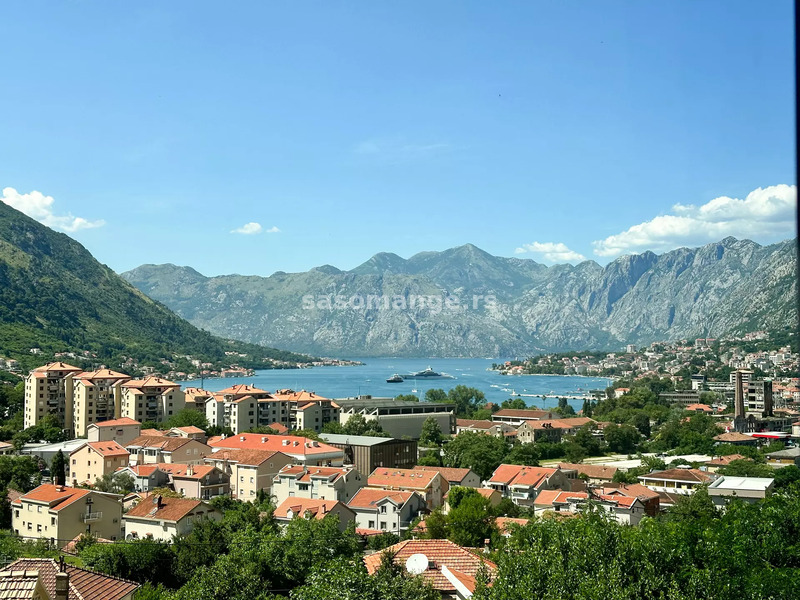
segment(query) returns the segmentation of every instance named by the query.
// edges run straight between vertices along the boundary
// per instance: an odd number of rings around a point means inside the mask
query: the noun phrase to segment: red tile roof
[[[719,456],[706,463],[709,466],[725,466],[729,464],[735,460],[746,460],[751,461],[753,460],[743,455],[736,453],[738,454],[734,454],[723,456]]]
[[[268,428],[274,431],[279,434],[283,434],[288,433],[289,429],[283,424],[276,422],[271,423],[273,424],[268,425]]]
[[[713,438],[715,441],[732,443],[730,442],[755,442],[755,438],[751,436],[744,434],[736,432],[726,432],[728,433],[719,434]]]
[[[354,513],[344,504],[335,500],[313,499],[294,497],[290,497],[285,500],[275,509],[274,514],[276,518],[283,519],[289,518],[289,510],[293,514],[292,518],[299,516],[304,518],[308,512],[316,519],[322,519],[338,506],[350,513],[354,518]]]
[[[495,412],[493,416],[527,419],[535,419],[533,420],[548,418],[552,418],[552,414],[550,411],[531,409],[502,409],[496,412]]]
[[[483,430],[487,430],[491,428],[500,424],[489,420],[478,420],[460,419],[456,419],[456,427],[478,429]]]
[[[85,489],[47,484],[43,484],[19,497],[14,503],[15,507],[21,505],[22,501],[29,501],[46,503],[50,506],[49,510],[57,511],[62,509],[91,493],[90,490]]]
[[[209,506],[207,510],[202,501],[196,499],[176,498],[172,498],[157,496],[151,496],[151,498],[141,501],[124,515],[125,518],[132,517],[141,519],[162,520],[177,522],[199,508],[202,513],[212,512],[214,509]],[[158,497],[160,500],[160,506],[155,502]]]
[[[159,467],[155,464],[140,464],[133,466],[121,467],[116,471],[121,471],[126,469],[130,469],[136,476],[146,477],[150,477]]]
[[[577,498],[585,501],[589,496],[589,494],[585,492],[577,492],[558,490],[542,490],[537,496],[534,502],[534,506],[553,506],[557,504],[566,504],[568,498]]]
[[[235,449],[269,450],[291,455],[301,455],[330,454],[342,455],[343,451],[323,443],[299,436],[292,436],[270,435],[251,433],[244,433],[227,437],[223,439],[213,438],[207,442],[211,447]]]
[[[149,376],[140,380],[131,380],[122,384],[122,387],[140,389],[142,388],[157,387],[180,388],[179,384],[160,377],[153,376]]]
[[[177,463],[156,463],[155,465],[162,471],[176,477],[183,479],[202,479],[218,468],[212,465],[189,465]]]
[[[473,578],[484,564],[491,577],[497,569],[496,564],[465,548],[459,546],[448,540],[436,539],[432,540],[422,539],[419,540],[407,540],[391,546],[384,550],[394,554],[394,563],[404,566],[409,557],[415,554],[424,554],[428,559],[430,567],[421,573],[422,577],[431,583],[434,588],[440,592],[452,594],[457,590],[441,571],[442,566],[446,566],[451,570]],[[364,557],[364,562],[370,574],[374,574],[381,565],[382,551]]]
[[[575,464],[569,463],[559,463],[557,466],[563,470],[574,470],[581,474],[585,474],[591,479],[601,479],[612,480],[618,469],[615,467],[600,465]]]
[[[423,471],[411,469],[388,468],[380,467],[374,470],[369,476],[367,485],[373,487],[404,489],[424,490],[431,487],[439,474],[434,471]]]
[[[166,452],[173,452],[190,443],[199,443],[198,441],[189,438],[160,436],[152,436],[142,435],[129,442],[125,447],[129,449],[134,448],[158,448]]]
[[[509,525],[513,525],[524,526],[529,523],[529,519],[518,518],[502,517],[498,517],[495,519],[495,523],[500,533],[507,533],[509,530]]]
[[[106,575],[72,565],[66,564],[66,570],[69,575],[69,600],[119,600],[131,594],[140,587],[138,583]],[[55,598],[55,580],[59,567],[55,560],[42,558],[21,558],[6,567],[6,570],[15,570],[38,571],[47,592],[51,598]]]
[[[605,495],[621,495],[639,498],[640,500],[645,501],[651,500],[658,497],[658,493],[643,485],[636,484],[608,483],[598,488]]]
[[[42,376],[51,372],[55,373],[82,372],[81,368],[61,362],[53,362],[37,368],[30,374],[37,376]]]
[[[363,509],[373,509],[380,503],[385,500],[392,500],[397,506],[402,506],[414,496],[417,492],[399,491],[391,491],[379,489],[365,488],[361,488],[347,504],[350,508],[354,509],[358,508]]]
[[[695,483],[707,483],[715,478],[709,473],[694,469],[682,469],[676,468],[651,473],[639,476],[640,480],[653,480],[676,481]]]
[[[129,452],[116,441],[109,441],[105,442],[89,442],[86,444],[103,457],[122,456],[129,456]],[[79,450],[77,450],[70,454],[73,454]]]
[[[222,395],[220,396],[229,395],[237,396],[244,395],[262,395],[271,396],[270,392],[260,389],[248,384],[237,384],[214,393],[214,395]]]
[[[472,469],[462,468],[453,468],[430,466],[424,466],[418,465],[413,467],[414,470],[434,471],[439,473],[447,481],[452,484],[460,484],[470,473]]]
[[[489,481],[491,483],[501,483],[510,486],[518,486],[516,485],[537,487],[544,480],[557,472],[557,469],[516,465],[501,464],[495,471]]]
[[[218,460],[225,460],[243,465],[257,466],[274,457],[277,458],[283,457],[288,459],[289,457],[279,452],[264,450],[234,449],[232,450],[227,449],[223,449],[205,457],[205,461]]]
[[[96,423],[89,425],[90,427],[93,425],[100,428],[105,427],[116,427],[132,425],[141,425],[141,423],[131,418],[126,417],[122,417],[122,418],[104,421]]]
[[[83,372],[76,376],[77,379],[89,381],[96,380],[117,379],[115,380],[124,379],[131,379],[131,376],[126,374],[107,369],[101,369],[91,372]]]
[[[278,475],[294,475],[297,481],[309,482],[313,477],[314,479],[321,478],[328,479],[329,477],[333,481],[337,480],[340,476],[345,476],[353,470],[352,467],[322,467],[312,466],[308,467],[301,465],[286,465],[279,471]]]

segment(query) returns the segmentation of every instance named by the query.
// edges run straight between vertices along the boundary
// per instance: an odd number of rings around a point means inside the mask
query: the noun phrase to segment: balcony
[[[102,519],[103,513],[101,512],[89,512],[81,514],[81,520],[85,523],[93,522],[98,521]]]

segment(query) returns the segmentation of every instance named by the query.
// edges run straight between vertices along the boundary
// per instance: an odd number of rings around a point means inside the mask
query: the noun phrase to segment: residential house
[[[136,590],[140,587],[138,583],[107,575],[70,564],[60,565],[56,560],[48,558],[20,558],[5,567],[3,572],[4,578],[17,576],[21,573],[27,574],[26,579],[36,578],[40,583],[35,589],[37,595],[23,596],[11,595],[0,593],[0,598],[28,598],[40,600],[133,600]],[[65,589],[68,595],[60,596],[57,589]]]
[[[276,521],[280,524],[287,525],[293,518],[320,519],[333,515],[338,517],[340,530],[344,531],[350,523],[356,521],[356,513],[344,503],[334,500],[290,497],[278,505],[273,514]]]
[[[308,467],[301,465],[286,465],[275,476],[273,480],[272,493],[278,504],[291,497],[315,499],[335,500],[346,503],[363,487],[367,484],[367,477],[352,467]]]
[[[120,402],[122,391],[121,385],[131,379],[129,375],[103,368],[95,371],[76,374],[73,378],[73,414],[72,429],[76,437],[82,437],[87,435],[87,428],[90,424],[114,419],[120,416]]]
[[[121,445],[125,446],[134,439],[141,435],[141,423],[133,419],[125,417],[122,418],[93,423],[87,426],[86,433],[88,441],[93,442],[98,442],[115,441]]]
[[[12,528],[17,535],[28,537],[36,537],[53,540],[70,540],[82,533],[90,533],[96,536],[114,540],[122,536],[122,515],[121,496],[85,489],[47,484],[43,484],[12,501]]]
[[[622,494],[608,495],[597,493],[564,491],[560,490],[546,490],[541,492],[534,502],[534,512],[539,513],[547,511],[573,513],[584,512],[590,505],[603,510],[613,519],[619,523],[630,525],[637,525],[645,515],[645,506],[637,497],[621,495]]]
[[[212,465],[204,464],[199,465],[174,463],[158,463],[156,467],[168,475],[168,482],[174,491],[180,493],[185,497],[206,500],[219,496],[230,495],[230,475],[224,471]]]
[[[716,473],[720,467],[723,467],[728,465],[735,460],[742,460],[751,461],[753,460],[739,453],[729,455],[713,457],[711,461],[708,462],[704,465],[709,472]]]
[[[162,378],[153,376],[149,376],[141,380],[129,380],[121,385],[122,400],[120,416],[127,417],[141,421],[153,421],[158,422],[165,421],[185,407],[185,395],[178,384]]]
[[[612,482],[617,471],[617,467],[602,465],[559,463],[558,467],[567,474],[567,477],[572,480],[578,478],[584,479],[591,485],[599,485]]]
[[[774,478],[746,477],[720,476],[708,485],[708,493],[715,505],[723,508],[733,499],[739,499],[749,503],[754,503],[762,500],[772,493],[774,485]]]
[[[0,455],[7,455],[14,454],[14,447],[12,443],[4,442],[0,441]]]
[[[156,494],[143,500],[125,514],[125,539],[142,539],[150,537],[155,540],[170,541],[176,536],[183,536],[189,534],[193,528],[195,523],[204,519],[221,520],[223,515],[217,510],[207,503],[197,499],[179,498],[167,498]]]
[[[514,503],[523,506],[532,506],[539,493],[544,490],[558,489],[567,491],[571,489],[570,482],[565,473],[559,469],[501,464],[492,475],[490,479],[485,482],[485,486],[496,490],[506,497],[511,498]]]
[[[119,469],[116,474],[127,474],[134,478],[134,488],[136,492],[147,492],[156,488],[168,486],[169,481],[169,477],[166,472],[159,469],[158,464],[138,464],[140,465],[127,466]]]
[[[413,467],[415,470],[432,471],[438,472],[447,481],[449,488],[456,485],[466,487],[477,488],[481,488],[481,480],[479,475],[470,469],[466,468],[455,468],[417,465]]]
[[[675,468],[650,473],[638,477],[642,484],[655,491],[681,495],[687,495],[693,493],[699,486],[707,484],[713,481],[717,477],[714,474],[696,469]]]
[[[391,532],[399,535],[406,530],[414,519],[427,510],[425,499],[416,492],[402,491],[393,491],[370,488],[361,488],[347,504],[356,514],[356,528],[374,531]]]
[[[605,483],[591,490],[599,495],[612,497],[617,496],[624,496],[638,499],[644,507],[645,514],[649,516],[656,516],[660,510],[660,498],[659,493],[641,484]]]
[[[343,451],[330,445],[300,436],[270,435],[251,433],[244,433],[227,437],[222,436],[209,439],[208,444],[213,448],[237,450],[235,449],[245,449],[280,452],[292,458],[295,462],[309,466],[341,466],[344,455]]]
[[[483,557],[481,553],[461,547],[448,540],[438,539],[419,539],[403,541],[389,547],[385,551],[372,553],[363,559],[369,573],[374,574],[381,566],[384,552],[388,552],[396,565],[401,566],[413,574],[419,575],[433,587],[445,599],[463,599],[471,597],[476,587],[476,578],[479,572],[484,571],[491,581],[497,569],[496,564]],[[419,560],[419,564],[415,561],[408,562],[411,557],[422,555]]]
[[[168,437],[179,437],[197,440],[204,444],[207,440],[206,432],[201,428],[194,426],[186,426],[182,427],[174,427],[167,431],[165,435]]]
[[[456,419],[456,435],[466,432],[480,433],[497,437],[503,437],[516,432],[516,428],[508,423],[502,422],[495,422],[487,420]]]
[[[129,459],[129,451],[115,441],[88,442],[69,455],[69,467],[70,479],[73,486],[82,485],[94,485],[97,479],[102,479],[105,474],[112,474],[120,468],[128,465]]]
[[[184,408],[197,411],[205,415],[206,413],[206,402],[212,398],[213,394],[201,388],[193,387],[188,387],[184,389]]]
[[[551,420],[559,416],[549,411],[533,409],[502,409],[492,414],[491,421],[498,423],[506,423],[518,428],[524,421]]]
[[[377,468],[368,476],[367,483],[368,487],[390,490],[414,491],[418,493],[425,499],[427,507],[430,511],[443,505],[443,497],[449,488],[447,481],[437,471],[427,471],[408,469]]]
[[[787,448],[783,450],[772,452],[766,455],[767,463],[773,466],[800,465],[800,447],[793,447],[791,448]]]
[[[196,440],[178,437],[154,436],[140,436],[129,443],[126,447],[130,454],[130,465],[165,463],[175,463],[199,465],[204,463],[204,458],[212,453],[211,447]]]
[[[694,403],[696,404],[691,404],[685,407],[685,410],[695,412],[706,414],[711,414],[715,411],[709,406],[701,403]]]
[[[720,434],[714,437],[715,444],[726,444],[741,445],[758,446],[758,440],[752,436],[734,431],[733,431]]]
[[[236,499],[251,502],[255,502],[258,496],[258,491],[263,491],[269,498],[273,493],[273,479],[280,469],[294,462],[292,458],[280,452],[261,450],[249,450],[245,449],[233,450],[223,449],[205,457],[205,462],[219,468],[230,475],[231,489],[231,496]]]
[[[306,429],[318,432],[328,423],[340,421],[340,407],[334,400],[317,395],[314,391],[309,392],[304,390],[296,391],[289,389],[282,389],[273,393],[273,398],[282,403],[288,403],[288,422],[280,421],[292,430],[299,430]]]
[[[371,473],[376,467],[403,468],[411,468],[416,464],[418,452],[418,442],[414,440],[404,440],[388,437],[366,436],[358,436],[342,434],[330,434],[324,433],[319,435],[327,444],[340,449],[344,452],[343,464],[353,466],[363,473]]]

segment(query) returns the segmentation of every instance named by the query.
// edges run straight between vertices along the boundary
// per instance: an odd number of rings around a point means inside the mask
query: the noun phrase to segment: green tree
[[[435,466],[437,467],[442,466],[442,461],[441,456],[438,450],[429,450],[422,455],[421,455],[417,462],[418,465],[423,466]]]
[[[610,451],[615,452],[628,454],[634,452],[641,440],[641,435],[638,429],[630,425],[609,425],[604,428],[603,433],[605,441]]]
[[[731,461],[728,465],[723,466],[718,469],[717,473],[723,475],[741,477],[758,477],[769,478],[774,477],[775,473],[774,469],[768,465],[757,463],[751,460],[740,459]]]
[[[428,446],[433,445],[437,446],[441,445],[443,437],[442,431],[435,417],[431,416],[423,421],[419,442],[421,445]]]
[[[53,482],[57,485],[66,485],[66,468],[67,462],[62,451],[60,449],[54,456],[51,462],[51,475]]]
[[[412,402],[419,402],[420,398],[414,394],[401,394],[397,396],[396,395],[395,400],[399,401]]]
[[[30,456],[22,456],[0,455],[0,489],[4,490],[10,487],[22,492],[27,492],[41,483],[41,472],[38,465],[38,461]]]
[[[442,389],[430,389],[426,391],[425,396],[425,402],[448,402],[448,396],[446,392]]]
[[[187,408],[184,408],[168,419],[165,424],[166,428],[182,427],[193,426],[205,430],[210,426],[204,413],[199,411]]]
[[[774,478],[775,480],[774,485],[776,489],[788,488],[800,481],[800,468],[796,465],[788,465],[774,470]]]
[[[99,491],[117,494],[127,494],[135,490],[135,479],[128,473],[108,473],[96,479],[93,487]]]
[[[154,584],[162,583],[171,587],[175,585],[172,566],[174,558],[169,544],[149,539],[127,541],[123,544],[95,544],[87,546],[80,554],[81,561],[88,567],[113,576],[133,580],[141,583],[150,582]]]
[[[448,402],[454,403],[456,407],[456,414],[463,417],[469,417],[477,410],[483,407],[487,403],[483,392],[477,389],[459,384],[450,390],[447,395]]]
[[[492,537],[494,517],[490,510],[489,500],[476,492],[465,495],[455,507],[451,506],[447,516],[448,526],[448,539],[461,546],[478,547],[483,545],[484,540]]]
[[[503,401],[501,405],[501,409],[510,409],[523,410],[528,408],[528,407],[524,399],[520,398],[510,398],[507,400]]]
[[[508,443],[502,438],[486,435],[481,433],[465,432],[454,437],[444,448],[443,465],[449,467],[470,468],[478,474],[482,480],[489,478],[496,468],[500,465],[508,450]]]
[[[504,458],[503,463],[510,464],[533,466],[538,466],[541,458],[541,451],[537,444],[515,444]]]

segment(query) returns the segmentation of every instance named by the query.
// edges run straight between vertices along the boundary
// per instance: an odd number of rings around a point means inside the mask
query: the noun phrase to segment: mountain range
[[[217,337],[190,324],[163,305],[144,295],[106,266],[101,264],[80,244],[65,234],[56,232],[0,201],[0,355],[19,360],[25,369],[40,364],[58,352],[84,351],[95,355],[98,361],[120,368],[119,360],[132,359],[137,363],[163,367],[160,361],[179,355],[189,355],[207,362],[266,368],[264,359],[309,362],[309,357]],[[41,356],[29,353],[32,348],[39,348]],[[238,354],[232,358],[226,352]]]
[[[614,349],[628,343],[645,344],[653,341],[714,336],[759,329],[781,329],[797,324],[797,260],[795,239],[767,246],[730,237],[695,249],[682,248],[659,255],[650,252],[620,257],[604,267],[593,261],[548,267],[529,259],[496,257],[470,244],[439,252],[423,252],[406,259],[391,253],[380,253],[348,272],[326,264],[303,273],[277,272],[268,277],[232,275],[206,277],[188,266],[144,265],[121,275],[136,287],[196,325],[222,336],[309,353],[342,356],[511,357],[571,349]],[[452,303],[447,307],[410,305],[413,298]]]

